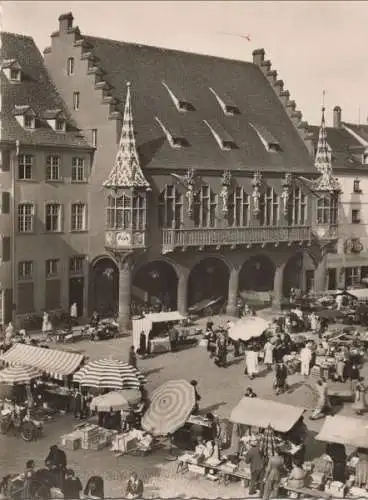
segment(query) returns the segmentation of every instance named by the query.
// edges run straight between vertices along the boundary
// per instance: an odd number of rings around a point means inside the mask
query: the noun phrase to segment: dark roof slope
[[[87,36],[82,37],[91,47],[87,49],[97,58],[97,66],[106,72],[102,78],[112,85],[111,95],[120,100],[120,110],[123,111],[126,92],[126,82],[130,80],[132,87],[134,122],[142,165],[157,168],[183,169],[190,167],[212,170],[225,169],[253,171],[257,169],[274,171],[287,170],[314,173],[313,162],[303,142],[271,86],[259,68],[251,63],[122,42]],[[190,145],[180,149],[172,149],[168,143],[161,128],[155,119],[156,115],[166,127],[170,123],[181,131]],[[210,124],[218,123],[234,140],[238,148],[225,151],[220,149],[204,120]],[[267,152],[251,123],[259,124],[280,142],[281,152]],[[228,96],[236,105],[241,113],[226,117],[210,87],[220,96]],[[195,110],[183,112],[177,110],[163,82],[176,93],[179,100],[184,97]]]
[[[364,151],[364,148],[356,138],[352,136],[349,132],[342,127],[337,128],[333,127],[326,127],[327,133],[327,141],[332,151],[332,164],[334,169],[358,168],[362,167],[362,155]],[[317,147],[319,131],[319,126],[310,126],[308,130],[313,133],[313,137],[315,148]]]
[[[4,32],[0,34],[2,43],[1,52],[1,60],[15,59],[20,65],[22,73],[22,81],[18,83],[10,83],[4,73],[0,73],[2,93],[2,134],[1,139],[5,141],[12,141],[19,140],[22,144],[66,146],[81,147],[85,148],[89,146],[69,117],[65,106],[50,79],[44,64],[42,56],[31,37]],[[35,130],[26,130],[19,124],[14,116],[15,106],[26,106],[30,107],[36,114],[39,124]],[[47,123],[44,117],[45,112],[51,109],[62,109],[67,117],[67,133],[55,132]]]

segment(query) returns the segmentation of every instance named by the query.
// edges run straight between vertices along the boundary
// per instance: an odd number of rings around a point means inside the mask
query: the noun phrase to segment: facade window
[[[83,203],[73,203],[71,206],[71,231],[85,231],[86,229],[86,205]]]
[[[70,274],[79,274],[79,275],[84,273],[84,267],[85,257],[83,256],[78,255],[70,258],[69,263],[69,270]]]
[[[33,261],[22,261],[18,263],[18,280],[26,281],[27,280],[32,280],[33,278]]]
[[[194,210],[193,214],[194,222],[195,227],[215,227],[216,223],[217,198],[209,186],[202,186],[198,193],[195,194],[194,199]]]
[[[65,120],[60,118],[55,120],[55,127],[56,131],[64,131],[65,129]]]
[[[76,111],[78,111],[80,106],[80,92],[77,92],[77,91],[73,93],[73,109]]]
[[[361,222],[360,215],[360,210],[358,209],[353,209],[352,212],[352,224],[359,224]]]
[[[46,204],[45,215],[45,228],[47,232],[61,232],[61,205],[56,203],[50,203]]]
[[[359,284],[361,279],[361,275],[360,271],[361,271],[360,267],[348,267],[346,268],[345,269],[345,287],[349,287],[358,285]]]
[[[13,69],[15,68],[11,69],[10,70],[10,80],[13,81],[20,81],[21,79],[21,71],[18,69]]]
[[[338,213],[337,198],[334,196],[326,196],[319,199],[317,203],[317,224],[331,224],[336,225],[338,220]]]
[[[69,57],[67,60],[67,75],[70,76],[74,74],[74,62],[75,62],[73,57]]]
[[[267,188],[266,192],[261,195],[260,202],[260,225],[265,226],[270,226],[277,225],[279,221],[279,198],[273,188]]]
[[[47,156],[46,165],[46,179],[49,181],[56,181],[60,180],[60,157],[58,156],[54,156],[50,155],[52,156]]]
[[[97,129],[92,129],[92,147],[97,148]]]
[[[84,182],[85,180],[85,163],[83,158],[77,157],[73,157],[72,162],[72,177],[71,175],[72,182]]]
[[[24,118],[24,128],[27,129],[34,129],[35,127],[35,119],[33,116],[25,115]]]
[[[34,216],[35,212],[34,205],[30,203],[24,203],[18,205],[17,216],[17,228],[19,233],[32,233],[34,230]]]
[[[20,154],[22,155],[18,155],[18,179],[21,180],[31,180],[32,178],[33,155],[24,154]]]
[[[353,192],[356,193],[361,193],[360,185],[360,181],[359,179],[355,179],[353,182]]]
[[[159,226],[162,228],[169,228],[178,229],[182,226],[183,220],[183,197],[177,190],[174,186],[168,184],[159,196],[159,209],[158,207]]]
[[[111,196],[108,197],[107,214],[107,227],[110,229],[127,229],[144,230],[146,225],[146,200],[145,195],[135,194],[131,197],[125,194],[118,198]]]
[[[238,227],[243,227],[249,225],[249,196],[242,187],[237,187],[230,197],[229,201],[229,205],[228,220],[229,226]]]
[[[292,193],[291,200],[291,214],[290,212],[291,221],[290,221],[292,225],[305,225],[307,222],[307,197],[300,188],[295,188]]]
[[[50,278],[58,276],[59,272],[59,263],[60,263],[59,259],[49,259],[47,260],[46,261],[46,278]]]

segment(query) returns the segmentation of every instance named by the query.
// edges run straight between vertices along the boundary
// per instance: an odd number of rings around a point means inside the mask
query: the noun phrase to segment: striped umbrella
[[[128,364],[119,360],[109,359],[102,359],[90,362],[73,376],[73,380],[83,386],[99,388],[104,388],[120,390],[125,389],[140,389],[140,386],[146,382],[145,377],[141,374],[139,370]]]
[[[265,458],[268,458],[275,455],[276,453],[276,444],[275,433],[272,427],[268,426],[264,431],[260,439],[260,449],[262,453]]]
[[[191,384],[184,380],[172,380],[167,382],[158,388],[152,393],[150,405],[142,419],[142,428],[156,436],[162,436],[173,433],[185,424],[191,413],[195,405],[195,393],[194,388]]]
[[[141,395],[140,391],[136,390],[123,390],[121,391],[113,391],[103,395],[93,398],[90,405],[92,410],[99,411],[112,411],[125,410],[134,405],[139,403],[141,399]]]
[[[0,383],[9,384],[7,385],[26,384],[32,380],[42,375],[42,372],[38,369],[33,367],[29,367],[17,364],[8,367],[1,371],[0,372]]]

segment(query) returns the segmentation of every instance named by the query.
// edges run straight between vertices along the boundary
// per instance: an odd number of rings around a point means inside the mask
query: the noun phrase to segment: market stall
[[[171,312],[164,312],[148,314],[138,318],[133,318],[132,322],[133,330],[133,346],[137,352],[141,346],[142,334],[145,338],[145,344],[147,345],[149,353],[158,353],[167,352],[171,350],[170,338],[165,328],[167,324],[173,324],[187,319],[177,311]]]
[[[249,316],[242,319],[238,321],[230,328],[229,333],[229,337],[234,340],[241,340],[245,342],[253,338],[258,338],[267,330],[269,326],[269,322],[259,317],[255,316]]]
[[[368,448],[368,426],[366,420],[336,415],[337,416],[327,416],[319,433],[316,437],[317,440],[331,443],[335,443],[357,447]]]

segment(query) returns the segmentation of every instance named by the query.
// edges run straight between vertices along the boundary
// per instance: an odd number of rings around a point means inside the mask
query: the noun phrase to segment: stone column
[[[180,272],[178,281],[177,296],[177,307],[179,312],[184,315],[187,314],[187,309],[188,309],[187,305],[188,301],[188,273]]]
[[[131,317],[131,310],[132,276],[132,260],[130,255],[126,256],[122,255],[119,259],[119,304],[118,321],[120,328],[123,332],[129,330],[131,325],[130,319]]]
[[[273,307],[280,308],[283,295],[283,291],[284,273],[285,263],[284,263],[277,265],[275,269],[274,279],[273,300],[273,304],[272,302]]]
[[[237,309],[237,304],[239,289],[239,277],[240,271],[237,267],[230,270],[229,284],[228,293],[228,297],[226,311],[227,315],[236,315]]]
[[[324,291],[326,288],[327,272],[327,268],[326,257],[324,256],[323,255],[322,259],[317,266],[314,273],[314,291],[319,292]]]

